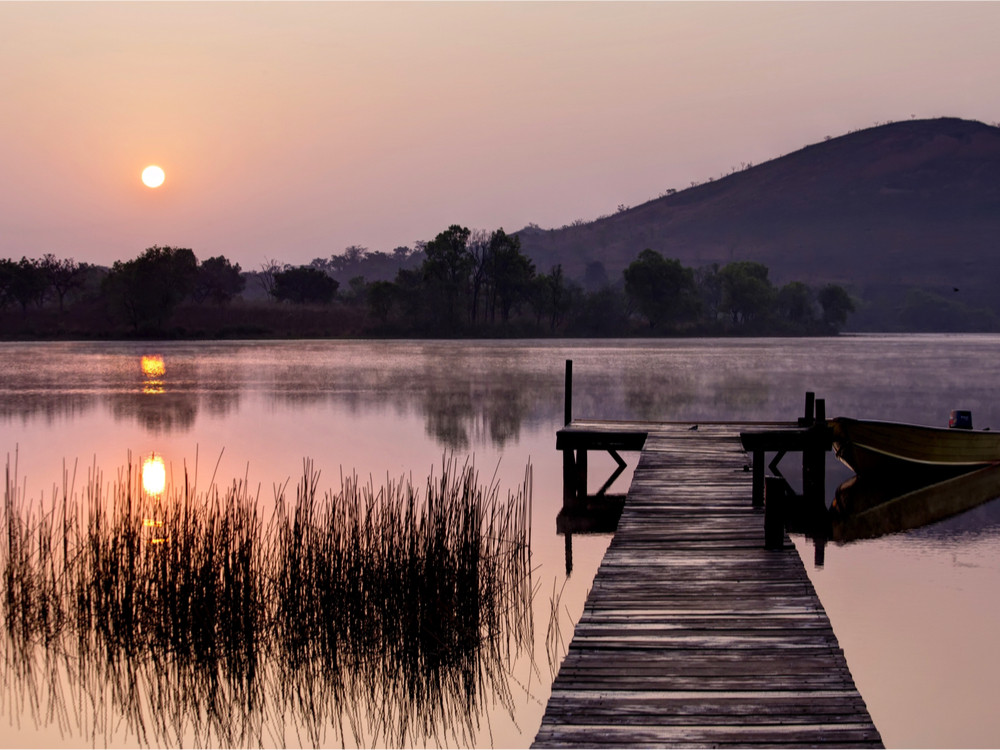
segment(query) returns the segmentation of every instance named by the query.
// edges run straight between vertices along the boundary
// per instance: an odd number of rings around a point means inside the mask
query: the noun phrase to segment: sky
[[[755,164],[849,131],[892,120],[948,116],[1000,123],[1000,2],[282,2],[2,2],[0,9],[0,258],[55,256],[101,265],[132,258],[154,244],[192,248],[200,260],[221,254],[251,271],[270,260],[301,265],[356,245],[383,252],[432,238],[452,224],[513,232],[531,223],[551,228],[612,213],[749,163]],[[139,174],[150,163],[163,167],[167,180],[157,189],[144,187]]]

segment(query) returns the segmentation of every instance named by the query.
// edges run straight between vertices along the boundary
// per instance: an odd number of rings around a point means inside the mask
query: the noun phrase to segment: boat
[[[901,423],[862,420],[839,417],[828,421],[832,436],[833,448],[838,458],[860,476],[873,475],[887,475],[904,476],[909,479],[930,482],[952,477],[1000,462],[1000,433],[965,429],[941,428]]]

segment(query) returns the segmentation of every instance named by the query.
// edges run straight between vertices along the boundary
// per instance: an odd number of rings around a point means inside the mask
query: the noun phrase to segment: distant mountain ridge
[[[812,284],[841,283],[869,305],[899,306],[907,290],[920,289],[933,294],[954,295],[970,308],[985,307],[1000,312],[1000,128],[974,121],[944,118],[897,122],[852,132],[589,223],[549,231],[530,227],[518,232],[524,251],[542,272],[559,263],[569,277],[581,279],[588,263],[600,260],[613,280],[646,247],[693,267],[739,260],[755,260],[766,264],[776,285],[797,279]]]

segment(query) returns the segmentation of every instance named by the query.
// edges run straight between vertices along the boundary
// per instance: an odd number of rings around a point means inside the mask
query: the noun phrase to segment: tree
[[[345,248],[343,254],[339,256],[335,255],[331,256],[331,265],[338,270],[345,270],[357,266],[362,263],[369,253],[367,248],[363,246],[352,245]]]
[[[431,319],[425,295],[427,286],[422,270],[401,268],[397,273],[392,294],[393,305],[400,307],[404,319],[411,328],[423,328]]]
[[[22,313],[26,314],[29,306],[34,305],[41,305],[47,288],[47,280],[39,261],[23,258],[18,262],[8,259],[0,261],[0,302],[4,308],[9,302],[15,302],[21,306]]]
[[[584,294],[573,320],[572,333],[592,336],[611,336],[622,335],[628,328],[628,318],[625,297],[621,289],[607,285],[596,291]]]
[[[265,258],[264,262],[261,264],[257,279],[265,293],[270,297],[274,297],[275,281],[276,275],[289,268],[289,266],[272,259]]]
[[[102,285],[105,296],[114,309],[123,314],[136,331],[147,325],[161,329],[176,306],[192,292],[197,274],[197,260],[192,250],[183,248],[152,246],[137,258],[126,262],[116,261]]]
[[[72,259],[59,260],[51,253],[45,255],[39,265],[48,285],[56,294],[60,311],[64,310],[65,297],[72,291],[83,286],[86,273],[86,267],[77,263]]]
[[[351,278],[348,282],[348,291],[343,295],[348,303],[358,306],[363,306],[366,301],[368,286],[364,276],[359,275]]]
[[[244,289],[246,281],[241,275],[241,268],[238,262],[235,266],[222,255],[216,257],[208,258],[199,265],[192,294],[193,299],[198,302],[210,301],[220,305],[227,303]]]
[[[624,271],[626,293],[647,320],[651,328],[688,321],[697,314],[699,306],[693,272],[675,259],[666,259],[653,249],[645,249]]]
[[[489,278],[491,283],[490,314],[491,322],[495,321],[495,313],[499,306],[502,323],[508,323],[513,305],[528,298],[535,271],[534,263],[520,251],[520,238],[515,235],[507,235],[501,227],[490,235],[489,242]]]
[[[798,281],[793,281],[781,288],[777,293],[776,304],[778,313],[787,320],[797,325],[808,326],[815,321],[815,304],[812,291],[806,284]]]
[[[422,268],[424,278],[441,296],[443,310],[441,314],[442,321],[448,329],[453,329],[457,326],[458,314],[458,300],[467,290],[470,275],[475,264],[475,260],[467,246],[471,230],[457,225],[453,225],[426,244],[425,252],[426,256]]]
[[[480,297],[487,283],[492,259],[493,248],[490,240],[490,236],[485,230],[476,230],[471,232],[467,244],[467,249],[473,260],[471,274],[470,321],[475,324],[478,318]]]
[[[570,308],[571,300],[571,291],[564,277],[561,264],[556,264],[549,273],[535,276],[531,285],[531,305],[535,313],[539,325],[543,317],[549,317],[550,327],[553,331],[559,325]]]
[[[318,269],[306,266],[300,266],[287,269],[275,274],[273,296],[280,301],[286,301],[296,304],[305,304],[310,303],[327,304],[331,302],[339,285],[337,281]]]
[[[833,330],[838,330],[843,327],[849,314],[855,311],[855,307],[848,292],[841,286],[834,284],[828,284],[819,291],[817,298],[822,308],[822,318],[824,323]]]
[[[719,271],[722,282],[722,307],[729,312],[734,324],[745,324],[766,314],[770,310],[774,297],[774,290],[768,278],[768,269],[766,265],[751,261],[736,261],[728,264]]]
[[[723,285],[718,262],[698,268],[695,272],[695,281],[699,292],[704,318],[711,323],[716,324],[723,300]]]
[[[11,291],[14,277],[16,270],[16,263],[10,259],[0,259],[0,310],[5,309],[14,299]]]
[[[367,296],[369,308],[374,316],[379,320],[382,325],[386,324],[394,303],[398,295],[397,288],[394,283],[386,281],[375,281],[368,285]]]

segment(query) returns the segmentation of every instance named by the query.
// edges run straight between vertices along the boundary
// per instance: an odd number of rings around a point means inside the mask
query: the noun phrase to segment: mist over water
[[[318,490],[341,487],[341,474],[380,484],[407,478],[421,485],[447,454],[473,463],[485,481],[495,477],[502,494],[521,485],[529,461],[533,468],[531,543],[533,602],[533,658],[513,657],[500,693],[479,702],[499,706],[459,739],[481,746],[524,746],[534,738],[555,669],[609,537],[573,536],[573,574],[566,578],[565,544],[554,528],[563,490],[554,433],[562,425],[564,360],[574,360],[573,414],[580,417],[681,421],[794,419],[802,412],[805,390],[826,399],[826,414],[945,425],[951,409],[971,409],[975,428],[1000,429],[1000,407],[994,402],[1000,363],[1000,336],[877,336],[812,339],[471,342],[301,342],[0,344],[0,444],[25,499],[48,507],[67,484],[80,494],[91,466],[101,468],[109,482],[127,461],[155,453],[164,459],[168,484],[188,476],[199,489],[242,482],[269,518],[275,507],[276,488],[296,485],[307,457],[319,473]],[[1000,658],[993,645],[1000,614],[991,594],[1000,584],[1000,507],[991,503],[934,527],[827,550],[825,567],[815,568],[806,542],[796,540],[864,698],[887,746],[995,746],[1000,740],[1000,723],[989,700],[1000,688]],[[7,735],[11,744],[80,744],[91,739],[46,717],[20,716],[32,703],[7,681],[0,709],[18,730]],[[592,492],[614,468],[610,457],[591,458]],[[135,744],[135,735],[107,737],[108,744]],[[831,483],[850,474],[830,466]],[[630,471],[612,489],[626,490]],[[432,746],[447,739],[430,734]]]

